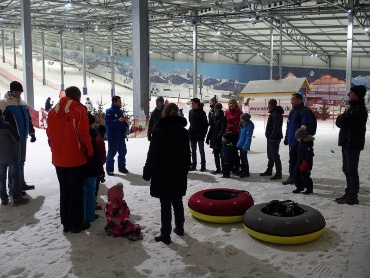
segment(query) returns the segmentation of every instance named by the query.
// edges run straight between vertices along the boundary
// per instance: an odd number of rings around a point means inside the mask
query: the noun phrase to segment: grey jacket
[[[0,164],[4,164],[9,165],[13,164],[18,158],[19,156],[19,146],[18,142],[20,137],[12,125],[4,120],[4,117],[0,116],[0,143],[1,141],[0,148]]]

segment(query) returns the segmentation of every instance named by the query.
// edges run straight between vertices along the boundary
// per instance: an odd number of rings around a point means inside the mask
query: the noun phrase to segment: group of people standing
[[[146,162],[143,172],[143,178],[147,181],[151,180],[150,192],[152,196],[160,199],[161,209],[161,226],[160,235],[154,238],[166,244],[171,244],[171,206],[174,210],[175,224],[174,232],[180,236],[184,235],[184,214],[182,198],[186,193],[188,172],[196,170],[197,162],[196,150],[198,145],[201,161],[201,172],[206,171],[206,161],[204,151],[204,141],[212,148],[215,162],[216,169],[213,174],[222,174],[224,178],[229,178],[231,172],[242,177],[250,177],[248,155],[252,141],[254,126],[250,114],[241,112],[235,99],[229,99],[228,108],[225,113],[215,97],[210,100],[210,111],[208,117],[203,109],[203,105],[198,98],[191,99],[191,109],[189,113],[190,128],[186,130],[187,120],[179,115],[179,110],[176,104],[163,105],[163,98],[157,97],[156,105],[149,123],[148,136],[150,144]],[[269,115],[265,132],[267,143],[267,169],[259,176],[270,176],[271,181],[282,179],[282,165],[279,153],[280,144],[282,140],[289,148],[289,176],[283,184],[293,184],[297,187],[291,193],[302,193],[307,195],[313,193],[313,183],[311,177],[314,153],[314,139],[313,135],[315,119],[311,110],[304,105],[302,94],[294,93],[291,97],[292,110],[289,114],[284,137],[283,132],[283,108],[277,105],[277,99],[269,99],[268,108]],[[366,127],[368,112],[364,103],[364,97],[366,93],[366,87],[361,85],[352,87],[349,93],[349,105],[343,114],[337,117],[336,124],[340,129],[339,138],[339,144],[342,148],[343,170],[346,176],[347,186],[343,196],[334,200],[339,204],[358,204],[359,181],[358,168],[360,152],[364,147]],[[277,170],[273,176],[273,167]]]
[[[90,227],[90,223],[98,217],[95,213],[97,192],[100,182],[104,182],[105,173],[103,167],[106,158],[106,171],[108,175],[113,175],[114,156],[119,153],[118,162],[120,172],[127,173],[125,158],[126,153],[125,140],[127,123],[123,117],[121,109],[121,98],[117,96],[112,96],[112,106],[106,111],[105,126],[101,125],[95,130],[95,118],[81,102],[81,91],[76,87],[72,86],[65,89],[65,97],[61,98],[55,107],[49,112],[47,134],[52,154],[52,162],[55,167],[60,186],[60,214],[64,232],[78,233]],[[106,151],[104,142],[105,132],[107,130],[108,148],[108,153],[105,158]]]
[[[159,198],[161,206],[161,232],[154,240],[167,244],[171,243],[172,217],[171,206],[174,210],[175,222],[174,232],[180,236],[184,236],[184,211],[182,198],[186,193],[188,172],[196,170],[197,164],[197,146],[200,153],[200,172],[206,171],[206,162],[204,150],[204,141],[212,148],[216,169],[212,174],[220,174],[227,179],[233,173],[241,177],[250,177],[248,156],[253,136],[254,126],[250,114],[241,112],[235,99],[230,99],[226,112],[215,97],[210,100],[210,111],[207,117],[199,98],[192,98],[189,119],[190,127],[186,129],[188,122],[182,115],[177,105],[173,103],[165,104],[163,97],[158,97],[149,122],[148,137],[150,144],[143,172],[143,179],[151,181],[150,192],[151,196]],[[104,140],[105,128],[99,126],[97,132],[94,127],[95,119],[81,103],[81,91],[73,86],[66,89],[56,106],[49,111],[47,134],[52,154],[52,162],[55,167],[60,186],[60,214],[64,232],[78,233],[90,227],[90,222],[95,220],[96,199],[98,184],[104,180],[105,147]],[[284,137],[284,144],[289,146],[289,178],[282,184],[295,184],[296,188],[293,193],[313,194],[313,183],[310,176],[313,164],[313,119],[310,109],[304,106],[302,95],[296,93],[291,96],[292,109],[288,117],[285,138],[282,131],[284,110],[277,103],[276,99],[269,100],[268,105],[269,115],[265,132],[267,143],[267,169],[259,176],[271,176],[271,180],[282,180],[282,168],[279,152],[280,144]],[[5,182],[8,173],[9,194],[13,196],[14,205],[26,204],[30,199],[22,197],[24,190],[35,189],[24,182],[24,167],[27,138],[29,134],[32,142],[36,141],[33,125],[26,103],[19,98],[24,89],[19,82],[13,81],[10,85],[10,90],[0,102],[0,189],[1,205],[7,205],[9,201]],[[360,153],[364,148],[367,118],[368,114],[364,102],[366,87],[362,85],[352,87],[349,93],[349,104],[344,113],[337,118],[336,125],[340,128],[338,145],[342,147],[343,171],[346,177],[347,187],[343,196],[334,200],[339,204],[358,204],[359,183],[358,168]],[[108,151],[106,159],[106,171],[109,176],[114,176],[114,158],[118,152],[118,171],[124,174],[128,173],[125,156],[127,152],[125,142],[128,125],[121,109],[122,104],[120,96],[113,96],[111,106],[106,112],[105,120],[108,144]],[[277,170],[273,176],[273,167]]]

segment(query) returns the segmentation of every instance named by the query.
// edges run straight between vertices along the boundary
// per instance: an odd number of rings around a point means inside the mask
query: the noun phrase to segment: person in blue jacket
[[[294,93],[291,97],[292,110],[289,114],[287,122],[285,137],[284,141],[284,145],[289,146],[289,176],[287,180],[282,182],[284,185],[291,184],[295,184],[294,175],[294,171],[298,158],[298,142],[295,136],[295,132],[300,128],[306,129],[307,134],[311,136],[311,132],[312,120],[311,113],[309,108],[304,106],[303,100],[303,96],[299,93]]]
[[[248,178],[250,175],[249,171],[248,152],[250,150],[251,145],[253,132],[254,130],[254,124],[251,120],[250,121],[251,115],[247,113],[243,113],[240,117],[240,129],[238,142],[236,146],[240,150],[241,164],[241,170],[239,176],[242,178],[247,176]]]
[[[27,190],[31,190],[35,189],[35,185],[29,185],[25,182],[24,171],[24,167],[26,159],[27,141],[28,136],[31,136],[30,143],[36,142],[35,131],[29,111],[27,103],[20,97],[23,92],[23,87],[21,83],[17,81],[12,81],[10,84],[10,90],[5,94],[3,99],[0,100],[0,108],[2,111],[6,121],[10,123],[16,130],[20,138],[19,143],[19,147],[20,149],[18,161],[19,169],[19,186],[21,191]],[[12,186],[12,181],[11,176],[8,180],[8,185],[10,189]]]
[[[114,158],[118,151],[118,166],[119,172],[126,174],[130,172],[126,168],[126,159],[125,157],[127,152],[125,140],[126,135],[126,131],[128,128],[128,124],[123,116],[123,111],[121,110],[122,102],[120,96],[113,96],[111,108],[107,109],[105,117],[105,122],[107,129],[107,133],[106,133],[108,144],[108,148],[106,166],[106,171],[109,176],[114,176]]]

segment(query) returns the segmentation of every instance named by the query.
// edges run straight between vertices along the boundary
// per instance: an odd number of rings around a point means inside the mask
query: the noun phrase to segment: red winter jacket
[[[61,167],[74,167],[83,165],[87,163],[87,157],[91,157],[93,154],[93,149],[91,139],[89,132],[89,123],[86,108],[79,102],[68,97],[63,97],[52,110],[48,113],[48,127],[46,131],[49,139],[49,143],[52,153],[52,161],[53,165]]]
[[[227,109],[225,112],[225,116],[227,120],[227,123],[226,132],[232,131],[231,132],[236,135],[239,134],[239,128],[240,116],[244,113],[238,108],[236,108],[232,110]]]

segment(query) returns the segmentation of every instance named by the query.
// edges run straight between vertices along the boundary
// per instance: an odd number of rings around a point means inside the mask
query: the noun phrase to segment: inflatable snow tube
[[[277,213],[273,215],[269,214],[268,208],[269,203],[264,203],[253,206],[247,210],[243,218],[243,223],[244,227],[250,235],[260,240],[271,243],[292,245],[293,244],[300,244],[310,242],[320,237],[324,230],[326,224],[323,215],[315,209],[309,206],[294,203],[299,208],[298,213],[294,213],[288,216]]]
[[[234,223],[241,222],[244,214],[248,208],[250,208],[254,203],[253,199],[250,194],[246,191],[224,188],[218,188],[214,189],[208,189],[199,191],[191,196],[188,202],[188,206],[191,213],[194,217],[207,222],[216,223]]]

